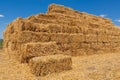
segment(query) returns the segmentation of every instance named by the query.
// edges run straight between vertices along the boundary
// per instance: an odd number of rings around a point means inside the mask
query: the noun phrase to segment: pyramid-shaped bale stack
[[[8,51],[11,56],[15,56],[20,62],[24,62],[26,60],[24,59],[29,59],[32,57],[43,55],[51,54],[51,50],[52,51],[54,51],[52,53],[57,54],[78,55],[78,56],[81,55],[88,54],[86,55],[92,54],[96,54],[102,51],[104,52],[108,52],[115,51],[119,50],[120,45],[120,29],[113,24],[110,19],[103,18],[98,16],[96,16],[82,12],[76,11],[70,8],[66,8],[66,7],[59,5],[53,4],[49,6],[47,13],[43,14],[34,15],[24,19],[22,18],[18,18],[8,25],[7,28],[4,33],[4,48],[7,53]],[[46,45],[47,50],[43,49],[45,51],[39,51]],[[31,51],[26,52],[27,50],[28,49]],[[46,44],[49,43],[51,44]],[[31,56],[26,56],[29,55]],[[30,50],[29,48],[30,46]]]

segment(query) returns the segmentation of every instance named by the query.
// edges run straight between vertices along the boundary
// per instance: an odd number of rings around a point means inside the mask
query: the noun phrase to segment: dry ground
[[[20,63],[14,60],[9,58],[9,55],[8,57],[6,53],[5,55],[3,50],[0,50],[0,80],[120,80],[120,53],[101,54],[97,55],[85,56],[78,57],[74,57],[72,58],[73,62],[73,66],[72,64],[73,69],[68,71],[63,72],[49,75],[44,77],[36,77],[30,73],[29,68],[27,64],[18,64]]]

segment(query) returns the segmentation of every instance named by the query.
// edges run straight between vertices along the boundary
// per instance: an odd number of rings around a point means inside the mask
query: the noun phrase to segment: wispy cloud
[[[0,17],[4,17],[4,15],[0,14]]]
[[[98,16],[104,17],[103,18],[107,16],[108,15],[102,14]]]
[[[114,21],[119,22],[120,22],[120,19]]]

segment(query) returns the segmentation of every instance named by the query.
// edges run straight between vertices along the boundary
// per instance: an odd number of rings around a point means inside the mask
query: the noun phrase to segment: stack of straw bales
[[[4,46],[5,52],[10,53],[8,54],[12,57],[13,56],[17,58],[20,62],[27,62],[34,57],[46,56],[51,55],[58,54],[62,54],[76,56],[85,55],[96,54],[102,51],[102,52],[106,53],[107,52],[115,52],[119,50],[120,48],[120,29],[113,24],[110,19],[103,18],[98,16],[96,16],[82,12],[76,11],[70,8],[66,8],[66,7],[59,5],[53,4],[51,5],[50,5],[46,14],[42,14],[34,15],[24,19],[22,18],[18,18],[9,24],[4,32]]]

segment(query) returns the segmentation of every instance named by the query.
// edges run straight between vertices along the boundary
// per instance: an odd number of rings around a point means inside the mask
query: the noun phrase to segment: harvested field
[[[13,60],[15,59],[10,58],[8,54],[4,54],[6,53],[2,50],[0,50],[0,80],[37,80],[33,77],[35,76],[33,75],[28,71],[30,70],[28,66],[26,65],[28,64],[21,64],[17,61]]]
[[[120,56],[119,52],[117,53],[101,54],[97,55],[99,54],[89,56],[73,57],[72,58],[72,70],[65,71],[58,73],[53,73],[43,77],[37,77],[31,73],[28,65],[24,63],[25,64],[19,64],[21,63],[17,62],[13,59],[9,59],[9,56],[6,54],[5,54],[3,50],[0,50],[0,80],[120,80]]]

